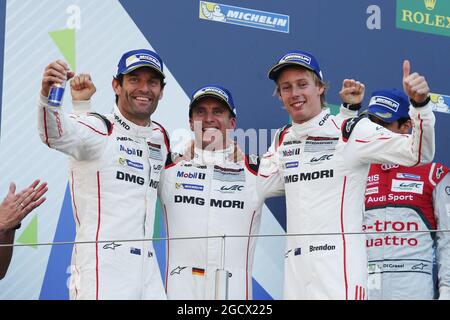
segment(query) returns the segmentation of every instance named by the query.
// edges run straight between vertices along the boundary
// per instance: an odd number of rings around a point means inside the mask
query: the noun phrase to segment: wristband
[[[350,104],[345,102],[342,103],[343,107],[353,111],[358,111],[361,107],[361,103],[354,104]]]
[[[418,108],[426,106],[426,105],[430,102],[431,98],[429,94],[428,96],[425,101],[424,101],[420,103],[415,102],[413,99],[410,99],[410,101],[413,106],[413,107]]]

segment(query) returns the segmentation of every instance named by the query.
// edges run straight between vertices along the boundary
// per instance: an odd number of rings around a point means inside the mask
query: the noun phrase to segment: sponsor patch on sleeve
[[[393,179],[392,182],[391,191],[396,192],[406,192],[410,193],[423,194],[423,192],[424,182],[413,181],[409,180],[399,180]]]
[[[404,179],[421,180],[421,177],[418,175],[416,175],[408,173],[397,173],[396,176],[398,178]]]
[[[299,164],[299,162],[297,161],[291,161],[293,162],[289,162],[285,163],[285,169],[297,168]]]
[[[367,188],[365,194],[365,195],[369,195],[378,193],[379,191],[379,190],[378,186],[375,187]]]

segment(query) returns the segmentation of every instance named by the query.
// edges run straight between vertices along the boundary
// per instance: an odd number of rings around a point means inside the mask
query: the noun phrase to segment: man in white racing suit
[[[407,167],[396,164],[377,164],[371,165],[367,180],[364,227],[367,234],[367,245],[369,269],[368,299],[432,299],[436,297],[440,299],[450,299],[450,234],[446,232],[422,232],[429,230],[448,230],[450,226],[450,169],[438,162],[414,167]],[[396,133],[408,134],[413,124],[408,114],[409,102],[404,93],[396,89],[374,91],[369,104],[368,111],[369,119]],[[434,255],[437,261],[437,289],[435,285],[433,265]],[[392,230],[398,233],[384,233]]]
[[[410,63],[405,60],[403,68],[403,86],[411,100],[410,115],[414,122],[414,129],[412,135],[400,135],[391,132],[365,118],[354,118],[344,121],[341,126],[321,108],[325,85],[320,67],[314,56],[304,51],[292,51],[285,54],[269,71],[269,78],[276,82],[278,96],[292,118],[293,124],[282,128],[277,135],[269,151],[260,165],[259,172],[263,188],[279,190],[285,188],[287,211],[287,233],[297,235],[287,237],[285,265],[284,299],[367,299],[367,256],[365,246],[365,236],[362,231],[364,208],[364,190],[370,163],[399,163],[403,165],[412,166],[431,161],[434,155],[434,116],[429,105],[429,89],[425,79],[416,73],[410,74]],[[351,104],[364,94],[364,86],[353,80],[346,80],[340,93],[344,102]]]
[[[248,237],[258,233],[261,216],[261,209],[264,199],[255,189],[259,161],[257,156],[243,156],[235,150],[235,145],[229,137],[230,131],[236,127],[236,111],[231,93],[227,89],[217,85],[205,85],[193,93],[189,108],[189,118],[191,129],[195,135],[195,140],[191,150],[180,159],[168,160],[159,187],[159,194],[165,218],[168,238],[186,238],[181,240],[169,239],[166,246],[167,257],[166,286],[168,299],[213,299],[217,298],[240,299],[252,299],[252,269],[256,238]],[[217,272],[223,272],[228,278],[228,293],[215,292],[224,288],[216,287],[216,276]]]
[[[38,109],[38,126],[41,139],[48,147],[60,151],[69,156],[69,177],[76,228],[76,242],[87,242],[73,245],[70,299],[166,299],[161,277],[152,243],[148,241],[120,241],[124,240],[145,239],[153,237],[153,230],[158,181],[169,150],[169,142],[164,128],[150,119],[163,93],[164,81],[163,62],[155,52],[145,49],[139,49],[127,52],[120,59],[117,73],[112,82],[116,98],[113,114],[103,116],[95,113],[87,113],[78,116],[65,114],[63,108],[50,106],[47,97],[51,87],[73,76],[65,62],[58,60],[48,65],[44,71]],[[76,89],[90,96],[96,89],[89,86]]]

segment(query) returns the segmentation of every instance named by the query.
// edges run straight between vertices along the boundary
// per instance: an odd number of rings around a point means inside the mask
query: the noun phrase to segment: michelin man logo
[[[207,19],[220,22],[226,22],[226,18],[224,14],[221,11],[221,9],[219,5],[213,3],[209,3],[201,2],[201,7],[202,13]],[[213,6],[212,10],[208,9],[208,4]]]
[[[433,111],[441,112],[446,113],[450,113],[450,107],[448,103],[446,102],[450,101],[449,97],[447,96],[435,94],[431,94],[430,96],[431,96],[432,107]]]
[[[135,55],[133,55],[127,58],[125,63],[126,65],[126,67],[128,67],[133,64],[141,61],[140,60],[136,55]]]

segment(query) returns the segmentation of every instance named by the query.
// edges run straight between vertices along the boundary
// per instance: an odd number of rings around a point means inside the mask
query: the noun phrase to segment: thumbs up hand
[[[422,76],[415,72],[410,74],[411,69],[409,60],[404,60],[403,65],[403,87],[405,92],[415,103],[419,104],[424,102],[427,98],[429,94],[430,90],[427,82],[424,76]]]

